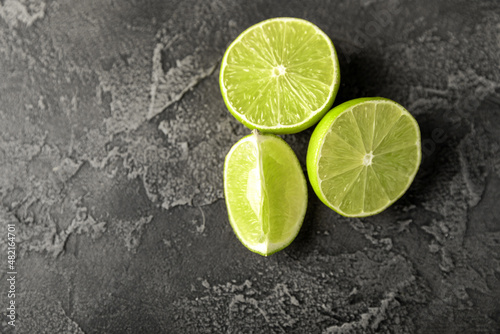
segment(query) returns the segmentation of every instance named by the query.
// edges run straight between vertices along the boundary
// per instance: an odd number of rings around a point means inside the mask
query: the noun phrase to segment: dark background
[[[495,333],[500,330],[500,4],[495,0],[473,1],[394,1],[372,0],[344,1],[126,1],[0,0],[0,262],[2,277],[0,284],[0,333],[12,333],[7,323],[6,239],[8,223],[16,225],[17,254],[17,333]],[[218,80],[220,59],[229,43],[248,26],[275,16],[293,16],[313,21],[331,37],[339,53],[341,84],[335,105],[356,97],[383,96],[401,103],[417,118],[423,135],[423,162],[407,194],[379,216],[360,219],[343,218],[322,204],[310,189],[309,209],[298,238],[286,249],[266,259],[245,249],[233,234],[227,218],[222,189],[223,160],[230,147],[248,131],[229,114],[220,95]],[[284,137],[304,165],[310,130]]]

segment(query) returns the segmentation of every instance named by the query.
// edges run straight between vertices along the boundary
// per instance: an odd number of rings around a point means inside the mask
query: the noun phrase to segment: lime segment
[[[260,134],[256,132],[243,138],[234,145],[226,157],[224,169],[224,187],[226,203],[230,222],[236,235],[245,246],[252,251],[266,256],[283,249],[291,243],[299,231],[303,221],[307,205],[307,189],[305,177],[295,154],[285,141],[274,135]]]
[[[293,18],[274,18],[257,24],[244,31],[228,48],[223,58],[220,73],[220,87],[226,105],[231,113],[247,127],[265,132],[282,133],[293,133],[298,132],[316,123],[332,105],[338,89],[340,78],[338,60],[333,44],[326,34],[313,24],[305,20]]]
[[[391,100],[382,98],[361,98],[344,103],[331,110],[317,126],[311,138],[307,155],[307,168],[310,181],[318,197],[332,209],[345,216],[361,217],[375,214],[384,210],[404,194],[414,179],[421,160],[420,130],[416,121],[402,106]]]

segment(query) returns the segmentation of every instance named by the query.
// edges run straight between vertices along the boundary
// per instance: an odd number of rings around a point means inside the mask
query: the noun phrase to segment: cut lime
[[[316,123],[332,105],[339,86],[340,74],[337,56],[333,44],[327,35],[312,23],[301,19],[291,18],[274,18],[259,23],[245,30],[228,48],[223,58],[220,73],[220,88],[227,107],[234,117],[251,129],[281,134],[299,132]]]
[[[346,102],[332,109],[320,122],[312,134],[307,153],[307,168],[310,181],[315,192],[326,205],[342,215],[352,217],[362,217],[376,214],[384,210],[404,194],[414,179],[421,161],[421,143],[419,126],[411,114],[396,102],[383,98],[361,98]]]
[[[305,215],[307,204],[307,189],[305,177],[295,154],[285,141],[274,135],[260,134],[255,130],[251,135],[244,137],[234,145],[226,156],[224,170],[224,185],[225,197],[229,220],[235,233],[242,243],[250,250],[265,256],[272,254],[288,246],[298,234]]]

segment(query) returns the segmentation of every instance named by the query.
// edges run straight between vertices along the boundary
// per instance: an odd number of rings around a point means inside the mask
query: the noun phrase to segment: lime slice
[[[299,132],[316,123],[332,105],[339,86],[340,74],[337,56],[333,45],[328,36],[315,25],[305,20],[293,18],[274,18],[259,23],[245,30],[228,48],[223,58],[220,73],[220,88],[227,107],[234,117],[251,129],[280,134]]]
[[[307,204],[307,188],[304,174],[295,154],[285,141],[275,135],[259,133],[255,130],[251,135],[244,137],[234,145],[226,156],[224,170],[224,187],[226,204],[228,211],[229,220],[235,233],[242,243],[250,250],[265,256],[272,254],[288,246],[298,234],[305,215]]]
[[[315,192],[326,205],[342,215],[352,217],[362,217],[376,214],[384,210],[404,194],[414,179],[421,161],[421,143],[419,126],[411,114],[396,102],[383,98],[361,98],[346,102],[332,109],[320,122],[312,134],[307,153],[307,168],[310,181]]]

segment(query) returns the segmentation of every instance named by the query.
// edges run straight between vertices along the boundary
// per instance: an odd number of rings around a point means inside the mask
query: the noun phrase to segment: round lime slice
[[[223,58],[220,71],[220,88],[227,107],[234,117],[251,129],[280,134],[299,132],[313,125],[331,108],[339,86],[340,74],[337,56],[333,44],[327,35],[312,23],[301,19],[291,18],[274,18],[259,23],[245,30],[228,48]]]
[[[255,130],[251,135],[244,137],[234,145],[226,156],[224,168],[224,191],[229,220],[236,235],[244,245],[250,250],[265,256],[272,254],[288,246],[298,234],[305,215],[307,204],[307,188],[304,174],[296,156],[293,151],[284,140],[274,135],[260,134]]]
[[[318,197],[328,206],[343,216],[362,217],[377,214],[392,204],[406,192],[415,177],[421,161],[421,142],[419,126],[411,114],[396,102],[383,98],[361,98],[346,102],[332,109],[320,122],[311,136],[307,154],[307,168],[310,181]]]

